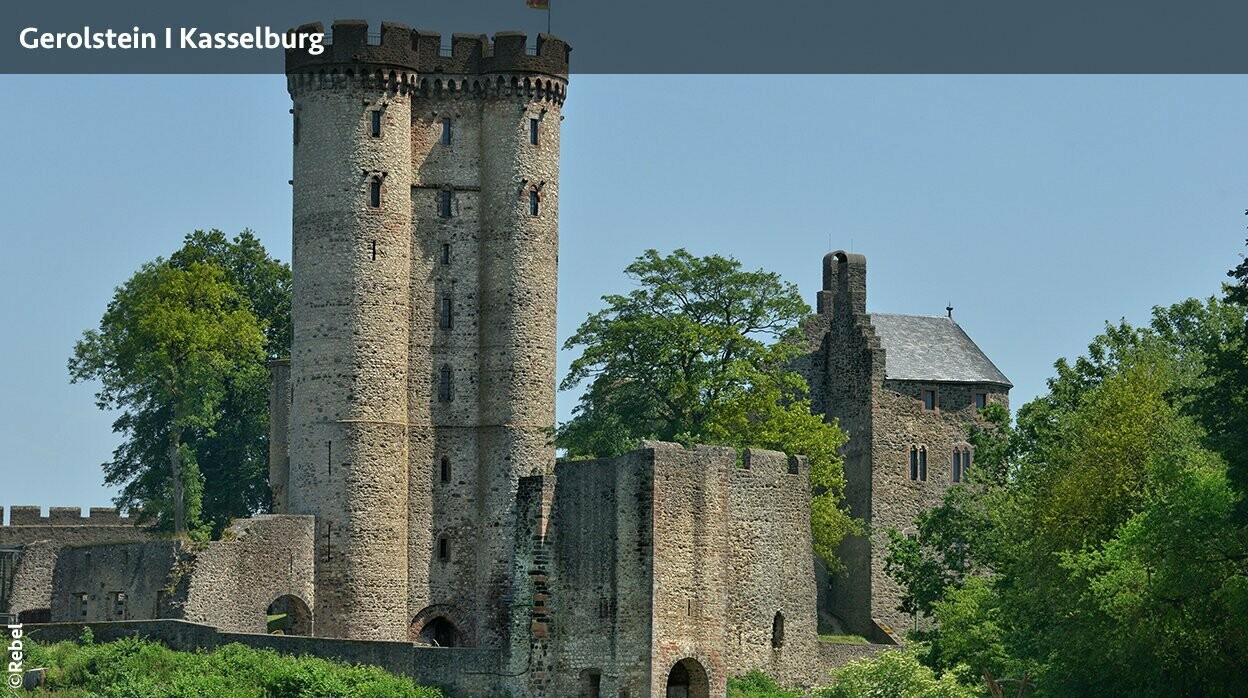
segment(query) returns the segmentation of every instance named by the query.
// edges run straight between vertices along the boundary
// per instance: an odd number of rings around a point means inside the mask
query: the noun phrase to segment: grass
[[[838,643],[863,644],[869,644],[867,639],[860,635],[844,634],[819,634],[819,642]]]
[[[86,632],[80,642],[62,642],[46,646],[33,637],[27,643],[26,667],[48,667],[45,686],[33,695],[72,698],[103,696],[110,698],[187,698],[205,696],[226,698],[443,698],[439,689],[417,686],[410,678],[392,675],[377,667],[350,664],[311,657],[286,657],[269,650],[255,650],[239,644],[226,645],[212,652],[178,652],[156,643],[130,638],[97,645]]]

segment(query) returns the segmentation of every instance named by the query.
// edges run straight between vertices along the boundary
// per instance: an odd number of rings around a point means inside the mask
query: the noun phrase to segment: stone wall
[[[10,509],[8,523],[0,526],[0,545],[8,549],[12,577],[7,599],[0,593],[0,612],[20,613],[50,609],[52,605],[53,571],[61,547],[150,540],[156,535],[139,526],[135,517],[121,516],[115,508],[91,508],[85,518],[80,507],[51,507],[47,516],[41,515],[41,508],[36,506],[15,506]],[[4,510],[0,507],[0,521],[4,520]]]
[[[307,610],[315,607],[312,565],[314,523],[312,517],[270,515],[240,520],[228,529],[224,540],[201,544],[174,540],[64,547],[59,549],[52,578],[50,607],[53,622],[82,622],[177,618],[213,625],[226,631],[266,632],[268,607],[280,597],[295,597]]]

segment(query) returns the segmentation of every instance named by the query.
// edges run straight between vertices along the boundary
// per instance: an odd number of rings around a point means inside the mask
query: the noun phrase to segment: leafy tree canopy
[[[582,349],[560,387],[565,391],[587,383],[572,420],[560,426],[557,443],[571,457],[603,457],[622,454],[644,439],[768,448],[808,456],[811,465],[813,524],[816,551],[833,565],[836,545],[856,527],[839,505],[845,487],[839,450],[847,438],[838,427],[812,414],[806,381],[791,368],[802,351],[800,323],[811,313],[795,286],[768,271],[745,271],[737,260],[716,255],[697,257],[680,248],[666,257],[650,249],[624,270],[639,286],[629,294],[604,296],[606,308],[589,316],[565,344],[566,349]]]
[[[267,359],[286,355],[289,341],[290,268],[270,258],[249,230],[230,240],[216,230],[188,234],[184,246],[168,258],[147,263],[117,291],[97,329],[85,332],[69,362],[72,382],[99,380],[97,402],[102,409],[122,409],[113,429],[126,437],[104,468],[106,483],[122,486],[118,506],[139,508],[161,528],[202,537],[224,528],[230,518],[249,515],[267,508]]]

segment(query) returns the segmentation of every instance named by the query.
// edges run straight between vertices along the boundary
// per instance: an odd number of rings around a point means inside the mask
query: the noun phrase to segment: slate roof
[[[885,369],[888,379],[944,382],[991,383],[1012,387],[1011,383],[954,320],[949,317],[872,313],[868,316],[885,351]]]

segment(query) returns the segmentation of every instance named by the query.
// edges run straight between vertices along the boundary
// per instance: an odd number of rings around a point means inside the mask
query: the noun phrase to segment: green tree
[[[270,503],[268,480],[268,373],[265,360],[236,363],[226,377],[218,414],[209,427],[196,427],[186,434],[204,478],[203,517],[217,536],[232,519],[268,510]],[[187,234],[183,247],[170,256],[170,265],[182,267],[198,262],[215,264],[225,272],[226,278],[247,301],[264,328],[266,359],[288,358],[291,339],[291,271],[289,266],[272,258],[251,231],[245,230],[231,241],[218,229]]]
[[[835,566],[835,547],[856,526],[839,506],[845,486],[839,450],[846,438],[838,426],[812,414],[806,381],[791,368],[802,352],[800,323],[811,313],[795,286],[764,270],[745,271],[737,260],[716,255],[696,257],[681,248],[666,257],[650,249],[624,270],[639,286],[627,295],[605,295],[606,309],[590,315],[565,344],[565,349],[582,349],[560,387],[565,390],[588,383],[571,420],[558,428],[558,444],[571,457],[602,457],[622,454],[643,439],[759,447],[806,455],[811,462],[812,524],[817,553]]]
[[[88,330],[76,344],[69,365],[72,382],[98,380],[97,404],[103,409],[123,409],[113,428],[130,437],[116,455],[135,459],[106,464],[106,482],[124,485],[119,503],[139,506],[177,534],[202,534],[203,479],[194,452],[186,438],[196,430],[212,430],[230,376],[237,365],[262,361],[264,353],[263,327],[220,266],[196,261],[180,267],[159,258],[146,264],[116,292],[96,330]]]

